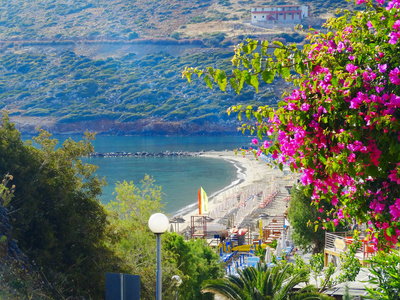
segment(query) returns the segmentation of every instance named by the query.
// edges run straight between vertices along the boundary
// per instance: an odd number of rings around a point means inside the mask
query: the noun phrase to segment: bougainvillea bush
[[[257,91],[260,80],[270,84],[278,75],[296,86],[293,91],[285,95],[277,110],[267,107],[232,107],[228,111],[246,115],[251,121],[242,127],[257,132],[259,139],[252,141],[259,146],[258,154],[271,154],[280,166],[287,163],[293,171],[301,173],[301,182],[308,187],[306,191],[316,206],[323,199],[330,201],[336,208],[326,212],[326,217],[316,222],[316,226],[332,229],[345,220],[355,218],[358,223],[368,223],[370,240],[380,249],[389,249],[397,243],[400,233],[400,48],[400,0],[390,1],[357,0],[356,3],[364,6],[365,10],[353,12],[343,11],[341,16],[327,21],[328,32],[324,33],[309,29],[308,42],[301,50],[294,44],[284,45],[279,42],[270,44],[266,41],[249,40],[235,48],[235,55],[232,60],[235,69],[230,73],[210,68],[203,70],[188,68],[182,73],[190,81],[193,74],[204,76],[207,85],[212,88],[216,84],[224,91],[228,85],[239,93],[244,84],[252,85]]]

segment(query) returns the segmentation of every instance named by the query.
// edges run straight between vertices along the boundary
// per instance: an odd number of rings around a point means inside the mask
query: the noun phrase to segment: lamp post
[[[148,225],[151,231],[156,234],[157,240],[157,263],[156,296],[156,300],[161,300],[162,290],[162,281],[161,258],[161,235],[168,229],[169,223],[168,218],[164,214],[160,213],[155,213],[149,218]]]

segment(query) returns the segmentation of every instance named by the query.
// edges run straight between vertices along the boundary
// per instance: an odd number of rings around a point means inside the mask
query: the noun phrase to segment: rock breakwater
[[[118,152],[95,152],[90,154],[90,157],[193,157],[201,155],[204,151],[199,152],[181,151],[175,151],[153,152],[129,152],[122,151]]]

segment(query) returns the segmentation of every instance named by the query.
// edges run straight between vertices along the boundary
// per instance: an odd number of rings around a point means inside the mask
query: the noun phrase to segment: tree
[[[314,205],[310,205],[311,199],[304,194],[305,187],[301,185],[295,185],[291,191],[291,197],[288,210],[288,218],[294,230],[292,237],[294,243],[307,252],[312,250],[313,254],[320,253],[323,251],[325,244],[325,231],[322,226],[314,226],[312,220],[317,220],[328,219],[327,214],[334,208],[331,203],[324,200],[320,202],[321,212]]]
[[[307,272],[302,270],[295,274],[291,274],[292,264],[286,264],[282,265],[278,264],[271,268],[264,264],[258,264],[257,268],[249,267],[242,270],[238,270],[239,277],[232,275],[219,279],[205,281],[202,286],[203,293],[211,293],[224,296],[228,299],[236,300],[243,299],[258,299],[256,300],[268,299],[334,299],[324,294],[321,294],[315,291],[313,286],[307,285],[294,293],[293,288],[300,283],[307,281]]]
[[[109,235],[110,239],[108,243],[109,248],[116,253],[122,262],[121,268],[129,273],[141,276],[141,299],[154,299],[156,284],[156,243],[155,236],[148,227],[148,220],[153,213],[160,212],[165,204],[161,204],[162,190],[149,175],[146,175],[140,186],[127,182],[117,183],[116,189],[117,197],[106,206],[109,216]],[[223,267],[220,263],[218,255],[202,240],[191,240],[186,242],[181,235],[165,233],[162,237],[163,299],[174,299],[173,288],[172,275],[179,275],[182,279],[182,284],[179,288],[180,299],[211,299],[200,293],[200,283],[207,278],[216,278],[223,275]]]
[[[222,277],[224,274],[224,264],[220,261],[220,257],[212,248],[207,245],[206,241],[201,239],[191,240],[186,242],[182,236],[177,234],[168,234],[165,238],[165,249],[174,254],[171,256],[173,264],[175,263],[180,272],[182,280],[182,284],[179,288],[179,294],[181,299],[214,299],[211,294],[201,294],[201,283],[207,279],[216,279]]]
[[[151,215],[162,210],[163,206],[161,199],[162,194],[161,187],[154,185],[155,181],[147,174],[138,186],[131,182],[127,182],[117,183],[115,200],[110,201],[106,206],[108,213],[109,229],[109,237],[108,246],[110,250],[115,252],[122,262],[121,267],[127,273],[141,276],[141,299],[153,299],[156,292],[156,243],[155,236],[148,227],[148,221]],[[164,298],[168,299],[167,291],[171,286],[171,282],[170,278],[178,272],[176,266],[172,261],[170,251],[162,251],[163,271],[163,284]],[[163,235],[163,242],[164,244],[165,235]]]
[[[232,61],[235,67],[231,74],[211,68],[204,70],[189,68],[182,73],[190,80],[192,74],[204,75],[207,86],[213,87],[212,79],[224,91],[228,83],[239,93],[245,83],[258,90],[260,76],[265,83],[271,83],[277,75],[296,86],[294,90],[286,95],[276,111],[268,107],[232,107],[228,112],[244,113],[251,122],[243,125],[243,130],[256,131],[260,141],[273,133],[277,134],[277,140],[260,142],[258,153],[271,153],[281,168],[285,164],[289,165],[292,171],[300,172],[303,185],[307,186],[305,192],[317,206],[324,199],[336,207],[330,215],[330,221],[322,220],[318,223],[326,228],[333,228],[346,219],[356,218],[357,223],[368,223],[369,239],[379,248],[386,250],[396,244],[400,235],[400,159],[399,155],[400,111],[400,99],[399,40],[400,36],[399,1],[390,1],[385,5],[385,0],[356,0],[357,4],[365,3],[366,10],[353,12],[344,11],[342,16],[327,21],[328,34],[309,29],[308,42],[301,51],[295,44],[284,45],[278,41],[269,46],[267,41],[259,42],[251,39],[237,47]]]
[[[13,174],[15,187],[14,197],[10,200],[7,206],[13,222],[13,235],[19,246],[25,253],[41,270],[44,282],[49,286],[56,297],[63,297],[80,295],[99,299],[104,295],[105,279],[105,271],[113,271],[116,258],[104,245],[106,223],[106,213],[96,197],[101,193],[101,182],[94,174],[95,167],[81,162],[79,158],[93,150],[88,137],[86,141],[75,142],[71,140],[65,141],[62,146],[56,149],[58,141],[50,138],[50,134],[42,130],[34,140],[39,147],[33,147],[31,142],[23,143],[20,134],[10,122],[7,115],[3,114],[2,122],[0,126],[0,174]]]
[[[400,254],[398,250],[396,250],[389,254],[378,253],[378,255],[373,257],[370,261],[371,265],[370,269],[371,271],[372,277],[368,282],[373,285],[366,287],[370,297],[373,299],[384,299],[391,300],[400,299],[400,277],[399,273],[400,259]]]

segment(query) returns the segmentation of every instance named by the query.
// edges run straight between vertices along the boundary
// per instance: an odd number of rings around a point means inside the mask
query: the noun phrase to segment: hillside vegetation
[[[99,0],[29,0],[16,0],[12,1],[0,0],[0,40],[19,39],[39,39],[43,40],[80,38],[89,39],[123,39],[127,40],[139,37],[167,37],[175,32],[191,38],[196,36],[214,32],[225,32],[230,35],[241,35],[250,29],[241,30],[234,27],[250,19],[250,8],[254,6],[288,4],[293,1],[283,1],[261,0],[254,1],[246,0],[173,0],[165,1],[147,0],[143,1],[135,0],[117,0],[113,1]],[[337,8],[343,8],[352,6],[345,0],[330,0],[326,1],[318,0],[301,0],[297,3],[309,5],[312,14],[317,17],[326,13],[331,13]]]
[[[181,79],[181,73],[185,66],[216,66],[228,70],[232,53],[232,45],[242,41],[248,37],[302,43],[304,35],[285,29],[268,29],[249,25],[251,7],[256,6],[291,3],[290,1],[206,0],[139,1],[131,0],[106,1],[102,0],[54,0],[12,1],[0,0],[0,109],[8,110],[13,121],[24,131],[33,131],[37,125],[55,132],[82,132],[87,129],[99,132],[114,133],[198,134],[236,131],[236,120],[227,118],[226,109],[235,104],[276,104],[283,90],[288,89],[288,85],[261,86],[258,94],[249,88],[238,97],[231,89],[226,92],[211,91],[201,86],[189,87],[186,81]],[[352,6],[346,1],[303,1],[298,2],[310,6],[311,17],[334,12],[335,8]],[[88,50],[91,46],[101,48],[107,44],[111,50],[97,51],[95,55]],[[159,49],[147,52],[145,43],[156,45]],[[141,53],[125,50],[135,44]],[[171,51],[163,51],[167,45],[176,45]]]
[[[71,51],[60,53],[10,53],[0,56],[1,75],[0,80],[0,107],[10,111],[12,116],[27,117],[52,117],[57,119],[57,123],[66,124],[85,121],[110,120],[117,124],[128,123],[132,126],[126,130],[132,132],[141,130],[139,123],[143,121],[157,120],[163,123],[187,123],[201,126],[208,122],[226,124],[230,131],[234,131],[236,127],[230,125],[225,108],[240,102],[257,104],[261,101],[273,104],[277,99],[273,90],[266,85],[260,94],[256,94],[250,89],[239,96],[231,91],[227,93],[210,91],[201,85],[191,86],[181,78],[181,71],[186,65],[195,64],[201,66],[212,65],[211,61],[219,61],[218,66],[223,67],[228,65],[231,52],[201,53],[181,56],[177,58],[165,53],[151,54],[135,60],[133,55],[127,55],[119,59],[110,58],[98,60],[76,55]]]

